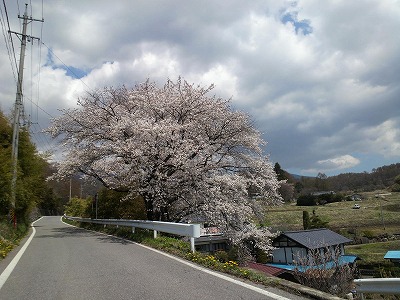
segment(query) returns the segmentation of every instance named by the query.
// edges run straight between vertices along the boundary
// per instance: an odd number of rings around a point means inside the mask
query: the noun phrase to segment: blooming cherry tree
[[[261,147],[264,143],[259,132],[255,130],[246,114],[231,109],[228,101],[208,95],[214,86],[206,88],[190,84],[180,78],[175,82],[168,80],[162,88],[149,80],[130,89],[124,87],[104,89],[89,93],[78,101],[79,108],[63,110],[63,114],[54,120],[48,130],[54,137],[59,137],[66,152],[65,159],[59,163],[58,173],[54,177],[62,178],[80,172],[101,181],[108,188],[127,191],[133,195],[141,195],[145,201],[148,220],[166,220],[179,221],[195,216],[200,217],[227,232],[243,234],[262,212],[260,205],[278,204],[281,200],[277,192],[279,184],[272,166],[267,157],[263,156]],[[252,199],[249,194],[250,188],[260,196],[258,200]]]

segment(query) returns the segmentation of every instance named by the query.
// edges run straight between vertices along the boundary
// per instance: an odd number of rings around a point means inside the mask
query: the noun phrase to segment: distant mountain
[[[387,166],[383,166],[372,170],[370,173],[366,172],[360,173],[345,173],[328,177],[318,182],[316,177],[305,176],[294,174],[289,174],[292,179],[296,182],[301,182],[305,188],[311,189],[323,186],[324,190],[345,191],[371,191],[379,189],[384,189],[392,187],[395,182],[395,177],[400,175],[400,163],[396,163]]]
[[[397,163],[386,166],[384,166],[374,169],[373,169],[371,173],[363,172],[365,173],[346,173],[333,176],[327,178],[330,187],[335,191],[350,190],[371,191],[379,189],[383,189],[391,187],[394,184],[396,176],[400,175],[400,163]]]
[[[294,180],[298,181],[302,179],[303,178],[316,178],[312,176],[308,176],[293,174],[289,173],[289,174]]]

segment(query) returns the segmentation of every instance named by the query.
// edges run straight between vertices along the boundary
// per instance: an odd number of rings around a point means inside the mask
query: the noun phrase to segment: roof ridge
[[[299,230],[291,231],[287,231],[281,232],[285,234],[288,233],[297,233],[308,232],[317,231],[326,230],[333,231],[327,228],[316,228],[314,229]]]

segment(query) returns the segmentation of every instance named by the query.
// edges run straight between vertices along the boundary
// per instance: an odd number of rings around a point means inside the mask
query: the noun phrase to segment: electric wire
[[[15,82],[17,82],[17,76],[18,70],[16,57],[15,52],[14,43],[13,45],[12,35],[10,27],[8,15],[7,8],[5,1],[6,0],[3,0],[4,14],[3,16],[3,10],[1,10],[1,23],[6,46],[9,57],[14,78]],[[6,24],[4,22],[5,19],[7,23],[7,29],[5,29]]]
[[[42,43],[39,43],[39,58],[38,69],[37,92],[37,106],[36,115],[38,121],[38,111],[40,95],[40,88],[41,70],[42,52]],[[41,22],[40,37],[40,41],[42,41],[43,35],[43,22]],[[41,14],[42,20],[44,20],[44,11],[43,0],[42,1]]]
[[[52,49],[43,42],[41,43],[48,49],[50,53],[56,57],[64,66],[67,69],[74,75],[76,79],[78,79],[90,90],[92,90],[78,75],[62,61],[52,50]]]
[[[40,93],[40,81],[42,66],[41,67],[42,59],[42,45],[44,45],[51,54],[60,61],[63,65],[75,78],[80,80],[89,90],[92,90],[73,70],[62,61],[62,59],[55,54],[52,49],[43,42],[43,23],[42,21],[40,32],[38,59],[37,86],[37,95],[33,96],[33,68],[34,70],[33,61],[33,50],[31,46],[30,55],[30,64],[31,86],[30,97],[23,96],[26,101],[30,102],[31,110],[31,116],[32,118],[34,107],[36,108],[36,122],[28,122],[29,128],[32,126],[32,135],[36,140],[38,145],[44,148],[48,148],[44,151],[49,151],[51,152],[55,149],[56,145],[52,145],[48,138],[47,134],[45,134],[39,123],[39,112],[41,111],[52,119],[55,117],[53,116],[39,105]],[[11,33],[5,0],[3,0],[5,18],[3,15],[3,10],[1,11],[2,17],[1,23],[3,30],[3,34],[6,41],[6,45],[10,60],[14,76],[15,82],[17,82],[17,75],[19,73],[14,71],[18,70],[18,65]],[[33,12],[32,5],[32,1],[30,1],[30,13],[32,18]],[[42,1],[42,13],[41,11],[43,21],[44,9],[43,0]],[[8,27],[9,39],[6,38],[6,27]],[[20,10],[19,1],[17,0],[18,12],[20,16]],[[20,21],[20,27],[22,26],[21,19]],[[31,37],[32,35],[32,25],[31,27]],[[36,97],[36,101],[32,99]],[[24,111],[24,106],[21,110]],[[7,25],[5,21],[5,20],[7,20]],[[14,63],[15,65],[15,70],[14,69]]]

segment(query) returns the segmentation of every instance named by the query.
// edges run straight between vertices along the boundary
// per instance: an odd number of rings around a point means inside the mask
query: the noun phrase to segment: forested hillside
[[[345,173],[329,177],[321,173],[316,177],[287,176],[288,181],[294,185],[295,189],[298,194],[307,194],[319,191],[330,191],[341,192],[352,191],[365,192],[377,190],[387,189],[390,191],[400,191],[400,163],[396,163],[387,166],[383,166],[372,170],[371,172],[355,173]]]
[[[29,222],[29,214],[33,209],[37,208],[55,212],[61,208],[56,197],[46,181],[47,173],[49,165],[44,157],[40,156],[36,149],[35,145],[31,142],[28,130],[22,129],[19,135],[18,160],[15,208],[18,222]],[[12,161],[11,157],[12,147],[12,127],[9,121],[0,110],[0,206],[0,219],[6,219],[9,213],[11,205],[10,201],[12,173]]]
[[[336,176],[328,177],[329,186],[330,186],[332,190],[339,191],[353,190],[368,191],[391,188],[395,183],[396,177],[400,175],[400,163],[384,166],[374,169],[369,173],[366,172],[362,173],[348,173],[340,174]]]

